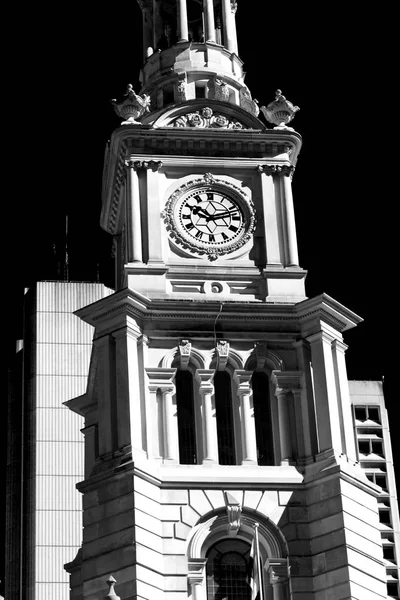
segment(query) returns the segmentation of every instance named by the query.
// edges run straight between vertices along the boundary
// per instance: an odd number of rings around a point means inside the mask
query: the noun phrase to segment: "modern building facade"
[[[112,133],[104,164],[102,227],[113,236],[116,265],[116,289],[113,295],[99,285],[89,296],[67,304],[68,319],[78,338],[68,335],[72,359],[77,359],[72,346],[85,337],[78,386],[57,392],[57,414],[50,415],[41,438],[30,434],[34,444],[49,443],[67,434],[57,419],[71,408],[71,446],[63,449],[51,472],[36,471],[32,477],[66,474],[71,491],[77,480],[83,503],[83,528],[76,498],[57,487],[54,500],[61,497],[55,526],[45,520],[44,532],[57,531],[48,547],[70,546],[68,553],[47,552],[48,565],[63,561],[70,576],[70,599],[96,600],[106,597],[128,600],[251,600],[249,568],[252,543],[258,531],[263,600],[374,600],[398,596],[397,556],[399,523],[386,413],[379,382],[347,382],[345,333],[362,319],[326,294],[308,300],[305,290],[306,273],[299,264],[291,182],[301,147],[301,136],[288,125],[297,110],[278,90],[275,100],[261,110],[245,84],[235,31],[235,2],[228,0],[138,0],[143,13],[143,50],[142,89],[137,94],[130,85],[116,108],[124,123]],[[36,588],[29,598],[66,599],[67,584]],[[68,463],[74,454],[72,443],[84,451],[84,473]],[[45,493],[37,501],[38,518],[46,509]],[[64,522],[76,532],[69,538],[60,528]],[[48,353],[46,366],[58,355]],[[274,127],[259,118],[260,110]],[[45,446],[56,458],[57,449]]]

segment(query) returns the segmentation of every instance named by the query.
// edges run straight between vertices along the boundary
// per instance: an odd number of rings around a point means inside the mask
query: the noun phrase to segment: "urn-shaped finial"
[[[111,101],[114,107],[114,109],[117,115],[124,119],[122,124],[140,124],[137,120],[150,110],[150,105],[151,103],[150,96],[146,94],[140,95],[136,94],[131,84],[128,84],[127,89],[122,101],[118,102],[114,99]]]
[[[106,583],[107,583],[109,587],[109,591],[107,595],[106,597],[105,595],[105,600],[120,600],[120,598],[115,592],[114,587],[116,583],[116,582],[115,578],[111,575],[110,575]]]
[[[260,109],[268,122],[275,124],[275,129],[286,129],[288,124],[294,117],[297,111],[300,110],[298,106],[295,106],[283,96],[281,90],[277,89],[275,97],[275,100],[267,105],[267,107],[263,106]]]

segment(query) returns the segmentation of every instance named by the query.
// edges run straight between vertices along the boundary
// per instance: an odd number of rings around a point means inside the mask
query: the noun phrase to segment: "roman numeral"
[[[212,201],[213,201],[214,197],[214,194],[212,192],[208,192],[207,195],[207,200]]]
[[[186,219],[186,220],[191,218],[191,215],[189,214],[183,214],[182,217],[182,219]]]
[[[195,201],[196,199],[197,203],[203,202],[202,201],[202,200],[200,196],[199,195],[195,195],[194,198]]]
[[[230,238],[223,232],[221,232],[221,234],[223,238],[223,240],[226,240]]]
[[[232,215],[232,220],[236,221],[240,220],[240,215],[237,213],[236,213]]]
[[[209,241],[211,242],[215,242],[215,236],[212,234],[210,234],[209,237]]]
[[[238,229],[239,228],[234,225],[232,225],[229,227],[229,231],[230,230],[234,232],[236,232]]]
[[[187,225],[186,224],[186,229],[189,230],[193,229],[194,227],[195,226],[191,223]]]
[[[203,232],[199,231],[198,230],[195,236],[196,238],[201,240],[203,235]]]

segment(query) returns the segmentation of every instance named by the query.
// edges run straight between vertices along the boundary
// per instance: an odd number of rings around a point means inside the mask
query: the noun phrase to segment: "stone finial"
[[[117,583],[115,579],[112,575],[110,575],[106,582],[108,584],[109,588],[108,594],[105,596],[105,600],[109,599],[110,600],[121,600],[119,596],[116,595],[114,588],[115,584]]]
[[[300,110],[298,106],[295,106],[283,96],[281,90],[277,89],[275,97],[275,100],[267,105],[267,107],[263,106],[260,109],[268,122],[275,124],[275,129],[288,129],[287,124],[291,121],[298,110]]]
[[[140,95],[136,94],[131,84],[128,84],[126,92],[124,95],[124,99],[120,102],[114,99],[111,101],[118,116],[124,119],[123,124],[134,124],[139,125],[140,123],[136,119],[140,118],[146,113],[150,111],[150,105],[151,103],[150,96],[146,94]]]

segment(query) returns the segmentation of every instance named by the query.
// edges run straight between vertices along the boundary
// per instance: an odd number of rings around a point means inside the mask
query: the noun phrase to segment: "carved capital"
[[[251,387],[250,383],[253,372],[244,370],[234,370],[234,380],[238,387],[238,395],[251,394]]]
[[[164,393],[167,392],[173,392],[175,388],[174,384],[174,380],[176,372],[176,369],[162,368],[145,368],[149,381],[149,390],[154,393],[159,389]]]
[[[199,384],[199,389],[201,396],[208,393],[212,394],[214,390],[213,379],[216,371],[209,369],[197,369],[195,377]]]
[[[272,380],[276,387],[276,391],[275,392],[277,396],[291,392],[301,389],[301,383],[303,372],[299,371],[280,371],[274,370],[272,373]]]
[[[287,559],[271,558],[267,560],[267,561],[265,566],[267,570],[269,576],[269,580],[272,585],[285,584],[288,580],[288,566]]]
[[[208,559],[202,558],[188,558],[188,581],[191,586],[201,584],[205,581],[205,566]]]

